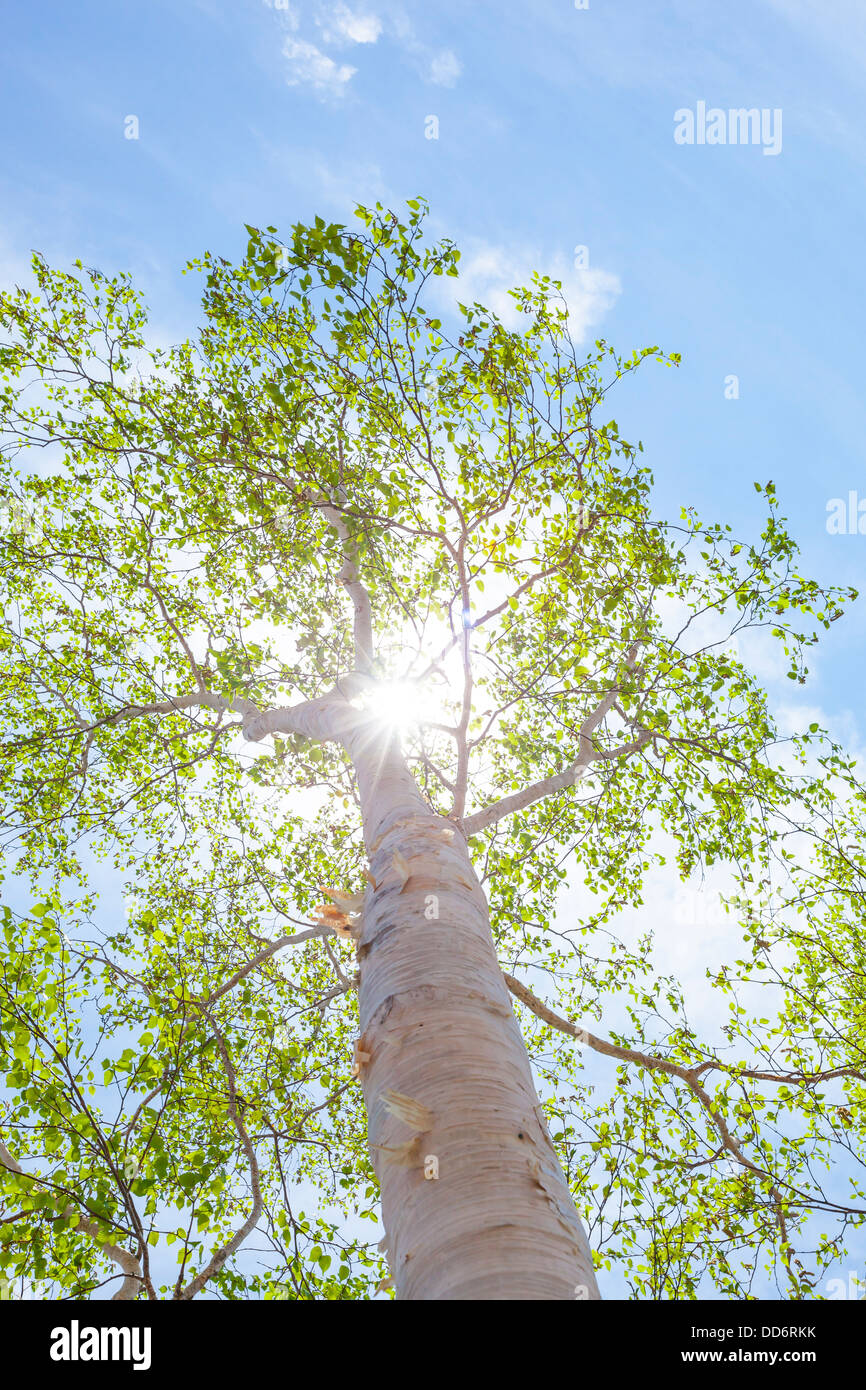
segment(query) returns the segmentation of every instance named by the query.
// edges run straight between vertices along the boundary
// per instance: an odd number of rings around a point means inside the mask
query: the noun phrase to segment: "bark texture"
[[[599,1298],[588,1243],[551,1141],[533,1084],[528,1057],[494,948],[485,897],[473,869],[461,829],[427,808],[395,742],[366,730],[344,738],[357,770],[371,872],[377,886],[368,888],[359,947],[362,1080],[365,1095],[371,1152],[381,1187],[386,1251],[399,1300],[566,1300]]]

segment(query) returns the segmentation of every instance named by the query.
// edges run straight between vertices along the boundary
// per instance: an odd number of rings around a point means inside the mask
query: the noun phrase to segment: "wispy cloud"
[[[316,41],[301,35],[301,15],[291,0],[263,0],[264,4],[275,12],[287,34],[282,49],[288,65],[287,82],[293,86],[307,85],[321,98],[340,96],[345,92],[358,68],[334,58],[326,49],[345,50],[348,46],[374,46],[384,34],[408,57],[425,82],[446,87],[453,87],[462,73],[462,64],[452,48],[438,48],[419,38],[414,27],[401,9],[384,18],[369,8],[352,8],[341,0],[319,4],[310,20],[316,31]]]
[[[411,22],[404,12],[398,11],[392,18],[390,29],[396,40],[406,54],[412,58],[423,79],[436,85],[453,86],[463,70],[460,61],[451,49],[437,49],[419,38]]]
[[[494,311],[509,330],[520,327],[524,319],[509,290],[531,284],[533,270],[562,282],[563,293],[569,312],[569,328],[575,340],[582,340],[589,328],[600,320],[622,291],[618,275],[600,268],[574,269],[563,254],[545,255],[530,247],[509,247],[482,241],[470,241],[463,252],[459,277],[438,282],[442,293],[463,303],[479,301]]]
[[[286,82],[290,86],[307,86],[322,99],[341,97],[357,71],[356,67],[333,57],[324,50],[328,47],[342,49],[352,45],[367,45],[376,43],[382,31],[382,21],[373,12],[352,10],[344,3],[321,5],[315,14],[314,21],[322,45],[300,35],[301,16],[290,0],[263,0],[264,4],[274,10],[287,34],[281,48],[287,64]]]
[[[300,18],[294,5],[288,0],[261,0],[265,6],[278,12],[282,22],[285,26],[296,31],[300,25]]]
[[[354,12],[341,3],[333,7],[325,10],[317,21],[321,29],[324,42],[337,43],[374,44],[382,33],[382,22],[378,16],[369,12]]]
[[[335,62],[330,56],[322,52],[316,45],[305,40],[288,36],[284,42],[282,50],[288,65],[286,79],[289,86],[309,85],[319,94],[341,95],[357,69],[347,64]]]
[[[462,72],[462,67],[456,55],[449,49],[445,49],[434,54],[430,61],[429,68],[429,80],[436,85],[453,86]]]

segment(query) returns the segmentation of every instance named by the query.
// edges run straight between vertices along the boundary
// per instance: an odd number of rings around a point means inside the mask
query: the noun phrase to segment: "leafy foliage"
[[[188,268],[204,276],[204,323],[195,341],[149,348],[145,308],[128,278],[33,261],[34,286],[0,296],[4,501],[10,518],[3,544],[2,812],[9,880],[32,887],[29,911],[5,909],[0,1011],[1,1137],[24,1173],[0,1167],[0,1267],[11,1278],[77,1298],[120,1279],[105,1242],[136,1252],[149,1296],[370,1298],[385,1273],[375,1246],[376,1191],[351,1055],[356,1023],[353,945],[308,925],[324,885],[361,890],[365,863],[354,771],[341,746],[290,732],[249,750],[255,713],[318,699],[356,674],[371,706],[392,685],[416,711],[403,733],[407,758],[432,809],[463,824],[488,898],[500,960],[548,995],[547,1015],[520,1007],[558,1148],[601,1264],[622,1269],[636,1297],[751,1296],[763,1264],[790,1297],[807,1297],[862,1215],[863,977],[862,856],[842,844],[857,831],[863,795],[850,762],[816,727],[783,741],[762,689],[731,643],[752,629],[774,641],[791,680],[805,683],[809,650],[850,598],[803,575],[771,482],[756,487],[768,514],[760,536],[747,541],[685,509],[673,523],[652,515],[652,474],[607,414],[609,390],[648,361],[675,366],[656,346],[622,358],[603,339],[579,358],[558,284],[542,277],[513,293],[523,326],[514,332],[484,306],[450,301],[459,251],[424,239],[425,204],[411,200],[405,217],[359,207],[357,228],[297,225],[288,241],[253,227],[240,265],[209,254]],[[707,971],[731,1012],[722,1037],[703,1043],[689,1025],[681,984],[655,971],[649,938],[628,946],[615,937],[618,913],[643,906],[647,878],[672,845],[683,880],[723,865],[747,945],[745,959]],[[568,1024],[601,1019],[620,1055],[608,1097],[589,1084],[573,1037],[549,1020],[551,1008]],[[569,874],[588,890],[577,926],[557,928],[557,910]],[[370,598],[372,648],[358,634],[358,592]],[[760,987],[770,991],[765,1019],[752,1006]],[[815,1175],[822,1163],[835,1175],[829,1193]]]

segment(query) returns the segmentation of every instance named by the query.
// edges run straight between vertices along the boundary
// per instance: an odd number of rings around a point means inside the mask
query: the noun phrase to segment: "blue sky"
[[[856,0],[592,0],[581,10],[570,0],[417,3],[253,0],[78,0],[75,5],[12,7],[4,17],[5,76],[0,89],[0,116],[7,137],[0,161],[0,281],[21,277],[31,247],[64,264],[79,256],[107,270],[129,269],[147,294],[157,335],[172,341],[195,326],[198,281],[180,274],[184,261],[209,249],[234,258],[244,251],[244,223],[285,227],[315,215],[349,221],[355,200],[396,205],[420,193],[430,200],[434,230],[458,241],[472,292],[494,301],[536,267],[562,276],[588,341],[601,332],[623,352],[652,343],[684,355],[679,372],[648,365],[611,400],[625,437],[642,440],[658,483],[658,512],[672,516],[685,504],[748,534],[762,519],[751,480],[772,478],[804,552],[805,570],[828,582],[863,584],[866,535],[831,535],[826,526],[828,500],[866,494],[863,317],[866,9]],[[860,748],[866,594],[844,622],[835,624],[804,689],[765,673],[779,709],[809,708]],[[781,149],[770,155],[758,144],[677,144],[674,113],[700,104],[781,112]],[[588,268],[574,266],[575,246],[588,248]],[[729,376],[738,377],[739,398],[725,398]],[[138,139],[126,139],[130,115],[138,119]]]
[[[594,1],[579,11],[571,0],[396,5],[389,0],[288,0],[153,0],[137,5],[80,0],[75,6],[15,7],[4,20],[7,70],[0,97],[7,146],[0,165],[0,270],[6,280],[19,273],[32,246],[63,262],[78,255],[105,268],[130,268],[147,293],[159,333],[174,339],[194,324],[198,285],[180,267],[206,247],[236,257],[245,245],[244,222],[285,227],[316,214],[348,221],[355,199],[398,203],[421,192],[431,203],[435,228],[461,244],[476,294],[490,298],[537,266],[563,275],[591,338],[601,331],[623,351],[652,342],[684,355],[678,373],[651,366],[613,399],[620,426],[643,440],[658,481],[659,510],[671,514],[683,503],[746,529],[759,519],[751,479],[773,479],[815,575],[855,586],[863,575],[866,537],[826,533],[827,502],[866,486],[861,442],[866,435],[860,315],[866,272],[862,259],[866,19],[856,0]],[[678,145],[673,113],[700,103],[782,111],[782,148],[768,156],[760,145]],[[795,696],[839,720],[857,712],[866,607],[834,628],[811,685]],[[588,247],[589,269],[574,271],[574,247]],[[739,399],[725,399],[725,377],[739,378]],[[124,138],[129,115],[138,117],[138,139]],[[430,115],[438,119],[438,139],[424,138]]]

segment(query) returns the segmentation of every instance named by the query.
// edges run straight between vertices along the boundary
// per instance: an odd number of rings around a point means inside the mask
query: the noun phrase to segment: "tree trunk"
[[[494,950],[486,902],[460,829],[427,808],[396,744],[385,734],[371,735],[369,726],[344,738],[357,772],[370,868],[377,887],[368,887],[358,953],[361,1038],[358,1045],[372,1159],[381,1185],[386,1250],[398,1298],[415,1300],[566,1300],[599,1298],[588,1243],[550,1139],[532,1079],[528,1057]]]

